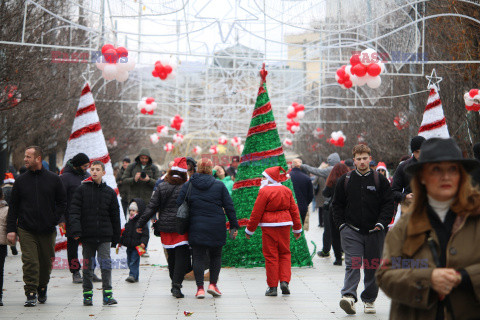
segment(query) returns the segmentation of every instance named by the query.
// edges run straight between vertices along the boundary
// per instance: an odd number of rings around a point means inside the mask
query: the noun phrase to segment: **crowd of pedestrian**
[[[411,156],[402,158],[392,175],[385,162],[373,160],[371,148],[364,144],[355,145],[349,159],[342,160],[337,152],[330,154],[318,168],[303,163],[301,159],[293,159],[288,174],[281,166],[264,170],[259,193],[245,231],[248,240],[258,227],[262,227],[262,250],[265,260],[267,287],[266,296],[276,296],[279,284],[282,294],[290,294],[291,267],[290,232],[299,237],[308,218],[310,208],[318,214],[319,227],[323,227],[323,248],[316,254],[321,258],[329,257],[333,247],[335,267],[345,265],[345,275],[339,305],[348,314],[355,314],[358,300],[362,300],[364,312],[370,314],[376,313],[375,301],[381,288],[392,300],[390,319],[474,319],[479,312],[480,258],[474,244],[480,234],[480,192],[477,188],[480,180],[480,143],[473,148],[476,159],[465,159],[454,140],[416,136],[410,142]],[[179,157],[170,162],[166,171],[162,172],[156,167],[147,149],[142,149],[132,163],[128,157],[124,158],[116,176],[124,212],[120,212],[117,193],[104,182],[105,166],[102,161],[92,161],[83,153],[77,154],[65,164],[60,176],[45,169],[42,149],[33,145],[25,150],[25,172],[19,175],[13,170],[7,172],[0,194],[0,306],[2,305],[3,269],[9,245],[14,256],[18,253],[15,245],[18,239],[22,253],[24,289],[27,307],[46,302],[48,285],[55,251],[56,225],[66,232],[68,260],[73,282],[83,284],[83,304],[88,306],[93,304],[93,281],[102,281],[103,305],[117,304],[112,292],[110,248],[126,247],[127,261],[130,271],[126,282],[139,282],[140,257],[147,254],[150,224],[165,250],[171,283],[171,295],[183,299],[182,284],[188,273],[193,273],[197,287],[196,298],[203,299],[206,292],[217,298],[222,295],[218,285],[223,247],[226,243],[228,219],[231,239],[235,239],[240,228],[231,196],[239,159],[234,159],[228,168],[213,164],[211,160],[202,158],[198,163],[192,158]],[[178,213],[187,206],[189,214],[188,225],[179,229]],[[364,290],[357,296],[361,268],[364,274]],[[120,224],[120,214],[128,218],[123,233]],[[79,265],[78,250],[81,242],[84,266]],[[101,280],[93,273],[97,259],[101,273]],[[294,193],[281,183],[291,178]],[[205,290],[205,269],[209,270],[209,287]]]

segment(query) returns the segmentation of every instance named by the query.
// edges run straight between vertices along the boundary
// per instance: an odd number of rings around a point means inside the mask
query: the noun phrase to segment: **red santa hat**
[[[171,170],[182,172],[187,172],[188,168],[187,166],[187,162],[185,157],[174,158],[174,163],[172,167],[171,166]]]
[[[9,172],[7,173],[5,173],[4,185],[5,184],[14,184],[15,180],[13,174]]]
[[[377,171],[381,169],[385,170],[386,172],[387,170],[387,168],[385,163],[383,162],[378,162],[376,169]]]
[[[289,178],[288,177],[284,168],[280,166],[275,166],[277,167],[271,167],[265,170],[262,174],[265,177],[272,183],[277,184],[275,183],[280,183],[285,181]]]

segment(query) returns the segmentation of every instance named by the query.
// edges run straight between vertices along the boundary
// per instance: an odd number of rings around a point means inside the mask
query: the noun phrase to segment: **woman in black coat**
[[[182,283],[185,275],[190,264],[190,255],[188,238],[188,234],[181,235],[176,232],[176,215],[178,208],[177,202],[176,202],[183,184],[187,181],[187,169],[186,158],[176,158],[172,167],[167,173],[163,182],[159,184],[146,209],[137,222],[137,232],[140,233],[149,220],[158,212],[158,219],[156,223],[156,227],[160,234],[163,247],[167,250],[167,259],[170,277],[172,281],[172,285],[171,294],[177,298],[183,298],[184,296],[181,291]]]
[[[177,205],[181,205],[185,198],[190,184],[191,188],[188,200],[190,217],[189,236],[189,243],[192,248],[193,254],[193,266],[197,287],[197,292],[196,297],[202,300],[205,296],[204,283],[204,273],[207,256],[210,260],[210,284],[207,292],[215,296],[221,296],[217,283],[221,267],[221,258],[222,248],[226,243],[226,214],[230,223],[233,236],[235,238],[239,227],[232,199],[228,191],[223,182],[215,179],[212,175],[213,165],[211,160],[202,158],[198,164],[198,173],[193,174],[189,182],[184,185],[177,200]]]

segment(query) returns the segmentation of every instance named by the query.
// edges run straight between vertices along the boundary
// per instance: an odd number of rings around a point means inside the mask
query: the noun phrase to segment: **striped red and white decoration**
[[[444,138],[449,138],[450,136],[448,130],[444,113],[437,87],[435,85],[431,85],[427,105],[424,112],[423,116],[423,120],[419,130],[418,135],[425,137],[427,139],[435,137]]]
[[[95,102],[88,83],[87,83],[82,91],[72,128],[72,132],[68,141],[63,163],[65,163],[70,159],[80,152],[84,153],[89,157],[91,162],[96,161],[102,161],[105,165],[106,174],[103,178],[107,185],[116,191],[120,208],[121,225],[124,226],[125,220],[122,209],[121,200],[115,178],[111,161],[95,105]],[[61,243],[66,241],[66,237],[57,232],[57,236],[56,251],[67,248]]]

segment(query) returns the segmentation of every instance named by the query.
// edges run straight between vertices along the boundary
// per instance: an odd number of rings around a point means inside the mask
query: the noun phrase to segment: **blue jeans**
[[[130,270],[129,276],[132,276],[135,280],[139,281],[139,273],[140,257],[135,247],[133,248],[128,248],[126,249],[128,266]]]

